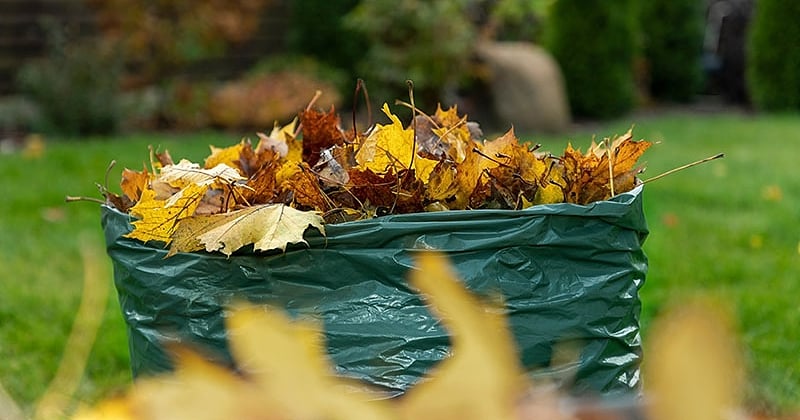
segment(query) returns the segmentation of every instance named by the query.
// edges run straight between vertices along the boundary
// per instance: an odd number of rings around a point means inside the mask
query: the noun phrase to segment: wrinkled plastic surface
[[[572,392],[608,395],[638,391],[641,350],[639,325],[640,303],[638,291],[645,279],[647,261],[641,246],[648,233],[642,207],[641,187],[612,199],[583,206],[568,204],[542,205],[519,211],[474,210],[397,215],[327,226],[327,238],[312,230],[305,232],[309,245],[290,246],[285,253],[257,254],[242,251],[228,258],[218,253],[181,253],[164,260],[167,250],[122,237],[132,229],[130,216],[107,207],[102,208],[102,221],[107,243],[107,251],[113,261],[115,282],[128,331],[133,376],[159,372],[172,368],[163,344],[178,341],[213,350],[220,362],[231,364],[224,326],[224,307],[233,300],[244,299],[284,309],[293,316],[313,317],[323,322],[330,356],[339,374],[364,380],[391,396],[400,394],[422,378],[430,368],[449,354],[449,339],[439,320],[433,317],[406,281],[415,253],[429,249],[444,250],[465,283],[472,291],[488,296],[503,295],[510,325],[516,338],[522,363],[533,374],[568,380]],[[551,367],[556,342],[578,351],[579,358],[572,363]]]

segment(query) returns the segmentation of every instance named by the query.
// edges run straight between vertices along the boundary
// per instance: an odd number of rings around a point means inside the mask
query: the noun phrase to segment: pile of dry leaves
[[[428,115],[416,112],[411,124],[405,125],[384,105],[390,124],[374,126],[364,133],[343,130],[335,111],[303,110],[295,121],[283,127],[276,126],[269,135],[259,133],[256,145],[247,140],[226,148],[211,147],[211,153],[202,164],[182,160],[175,162],[167,152],[157,153],[151,150],[151,168],[140,171],[123,170],[120,195],[105,191],[107,203],[136,217],[130,237],[145,241],[157,241],[170,245],[170,254],[203,250],[228,254],[253,243],[256,250],[285,249],[287,244],[303,242],[303,233],[310,225],[324,234],[324,224],[358,220],[391,214],[488,208],[518,210],[534,205],[563,202],[585,204],[631,190],[637,182],[637,160],[652,143],[632,140],[632,132],[591,145],[586,153],[568,146],[559,157],[520,141],[512,130],[491,141],[482,139],[479,125],[458,114],[455,107]]]

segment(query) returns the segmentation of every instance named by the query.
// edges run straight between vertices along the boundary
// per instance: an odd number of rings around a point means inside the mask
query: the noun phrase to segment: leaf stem
[[[71,196],[66,196],[65,198],[65,202],[72,202],[85,201],[97,203],[102,204],[106,204],[106,202],[102,200],[95,198],[91,197]]]

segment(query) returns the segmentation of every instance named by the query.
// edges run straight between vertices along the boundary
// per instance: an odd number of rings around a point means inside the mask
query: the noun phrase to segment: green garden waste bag
[[[102,221],[123,316],[127,325],[133,376],[152,374],[172,368],[165,344],[180,342],[210,351],[210,359],[235,367],[228,350],[224,325],[225,307],[240,299],[282,309],[294,317],[313,317],[323,324],[328,352],[338,374],[362,380],[390,396],[400,395],[424,377],[428,370],[450,354],[448,334],[405,280],[417,253],[434,248],[445,253],[468,288],[478,294],[495,298],[501,293],[523,366],[532,374],[553,378],[574,393],[606,396],[639,392],[641,349],[639,319],[641,304],[638,293],[644,282],[648,263],[641,247],[648,233],[642,206],[642,186],[631,191],[591,205],[558,204],[534,206],[524,210],[473,210],[402,214],[326,226],[326,237],[311,229],[306,232],[307,245],[290,246],[285,253],[237,252],[229,258],[217,253],[180,253],[165,259],[168,250],[123,237],[132,230],[130,215],[103,206]],[[564,343],[579,354],[575,362],[551,367],[555,347]]]

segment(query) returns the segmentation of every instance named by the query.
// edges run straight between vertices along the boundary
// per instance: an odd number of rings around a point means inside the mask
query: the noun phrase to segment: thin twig
[[[106,170],[104,181],[105,191],[107,192],[109,191],[108,186],[109,179],[110,173],[112,169],[116,164],[116,160],[111,160]]]
[[[365,82],[359,78],[357,82],[353,97],[352,117],[353,127],[354,139],[358,139],[358,134],[356,126],[356,118],[357,100],[359,91],[363,91],[363,94],[367,111],[367,127],[370,127],[372,124],[372,115],[371,106],[369,98],[368,91]]]
[[[719,153],[719,154],[696,161],[670,170],[663,173],[642,181],[643,184],[659,179],[685,169],[710,161],[725,157],[724,156],[724,153]]]
[[[323,91],[319,90],[315,90],[315,94],[309,102],[304,110],[305,111],[309,111],[313,107],[316,102],[321,96]],[[296,128],[296,129],[292,136],[295,138],[297,138],[302,130],[302,119]]]
[[[613,161],[613,155],[612,151],[611,142],[607,137],[604,141],[606,146],[607,156],[608,154],[609,178],[609,182],[611,198],[615,196],[614,176],[613,169],[614,162]]]
[[[514,169],[514,167],[499,161],[489,156],[476,147],[475,146],[472,150],[472,151],[500,166],[512,169]]]
[[[416,112],[416,108],[414,98],[414,88],[413,81],[407,80],[406,82],[408,86],[409,91],[409,95],[412,109],[412,123],[413,137],[412,144],[411,159],[408,168],[412,170],[415,157],[417,152],[416,149],[417,133]]]
[[[395,105],[399,105],[404,106],[410,109],[418,114],[424,116],[435,128],[440,128],[439,124],[430,116],[421,110],[409,103],[401,100],[395,100]]]

